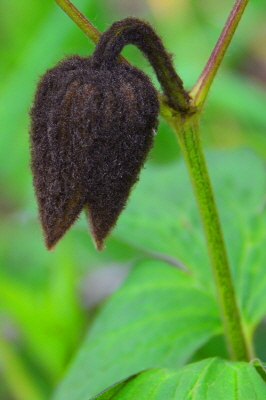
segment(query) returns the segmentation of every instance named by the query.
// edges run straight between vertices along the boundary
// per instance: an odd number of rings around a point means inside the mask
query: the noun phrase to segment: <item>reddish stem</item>
[[[227,20],[219,38],[211,54],[209,59],[196,83],[190,92],[190,96],[194,99],[192,103],[196,106],[201,107],[204,103],[208,94],[209,90],[213,80],[217,73],[219,67],[222,61],[226,51],[231,41],[240,20],[249,0],[236,0],[234,5]]]

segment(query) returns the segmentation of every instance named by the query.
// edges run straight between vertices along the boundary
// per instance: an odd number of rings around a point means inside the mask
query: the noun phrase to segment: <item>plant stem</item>
[[[93,43],[97,44],[101,35],[100,31],[98,31],[96,27],[72,4],[69,0],[55,0],[55,1],[62,9],[76,24],[86,35],[86,36],[90,38]],[[124,62],[126,63],[130,63],[121,55],[119,55],[119,60]]]
[[[226,51],[231,41],[240,20],[249,0],[236,0],[223,29],[219,38],[211,54],[209,59],[196,83],[190,92],[190,96],[192,97],[192,105],[195,107],[202,108],[210,89],[213,80],[216,75],[220,65],[222,61]]]
[[[180,146],[183,153],[190,177],[197,202],[204,230],[219,303],[224,326],[224,330],[229,352],[232,359],[239,361],[247,361],[253,356],[251,347],[244,332],[236,299],[224,242],[217,210],[200,139],[200,130],[199,126],[200,112],[204,104],[215,76],[217,72],[247,4],[249,0],[236,0],[220,36],[202,73],[190,93],[192,99],[191,106],[198,109],[197,113],[189,117],[182,118],[178,117],[172,118],[167,118],[177,135]]]
[[[197,202],[205,235],[215,283],[224,326],[225,335],[231,360],[244,361],[248,361],[252,355],[244,334],[239,311],[236,300],[222,233],[213,193],[203,152],[200,138],[199,115],[194,115],[182,120],[178,117],[169,121],[177,136],[181,149],[183,153],[190,177]]]
[[[63,10],[80,28],[92,41],[92,42],[97,43],[99,39],[100,35],[100,33],[94,25],[89,21],[86,18],[69,0],[55,0],[55,1]]]

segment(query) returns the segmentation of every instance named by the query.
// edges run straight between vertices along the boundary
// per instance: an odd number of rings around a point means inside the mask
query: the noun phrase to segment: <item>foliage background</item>
[[[0,0],[0,43],[1,55],[0,72],[1,76],[0,89],[0,185],[0,400],[47,399],[53,388],[64,372],[94,314],[103,298],[118,285],[134,262],[143,256],[143,251],[134,248],[114,235],[108,240],[106,250],[100,254],[96,253],[89,237],[83,215],[51,254],[45,250],[38,221],[29,165],[28,114],[38,76],[67,54],[89,55],[94,47],[85,36],[52,0],[42,1],[31,0],[19,1]],[[265,158],[266,154],[266,48],[265,44],[266,28],[266,3],[262,0],[252,0],[249,5],[217,78],[213,86],[202,123],[203,140],[206,147],[226,148],[249,147]],[[114,21],[130,15],[139,16],[153,23],[174,58],[179,73],[188,89],[192,86],[202,69],[219,34],[233,1],[193,0],[75,0],[75,5],[82,10],[101,32]],[[174,135],[162,120],[150,160],[149,169],[155,164],[167,163],[180,156]],[[134,64],[139,66],[152,75],[151,69],[136,49],[129,46],[122,52]],[[258,344],[263,357],[263,333],[265,329],[263,324],[257,332]]]

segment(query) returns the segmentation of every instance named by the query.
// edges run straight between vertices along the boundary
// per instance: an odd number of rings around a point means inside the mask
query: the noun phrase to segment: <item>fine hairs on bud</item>
[[[81,211],[85,209],[93,239],[98,250],[103,248],[105,239],[112,229],[125,206],[132,187],[138,179],[139,173],[153,144],[154,131],[157,127],[159,107],[156,91],[147,75],[135,67],[117,60],[117,51],[101,58],[97,50],[107,38],[104,33],[94,51],[97,56],[83,57],[76,55],[68,57],[46,72],[39,81],[31,112],[31,165],[40,218],[47,248],[51,250],[78,217]],[[119,41],[119,34],[115,40]]]

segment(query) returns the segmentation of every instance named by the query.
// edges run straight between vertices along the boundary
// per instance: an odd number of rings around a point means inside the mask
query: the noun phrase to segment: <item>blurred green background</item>
[[[66,54],[89,55],[95,47],[79,29],[52,0],[41,1],[31,0],[0,0],[0,46],[1,50],[0,73],[0,158],[1,162],[0,175],[0,353],[0,400],[36,400],[47,399],[53,388],[63,374],[101,300],[119,284],[134,261],[142,256],[142,252],[117,239],[114,234],[107,242],[107,249],[99,255],[95,250],[88,233],[83,215],[61,241],[53,253],[47,252],[44,247],[40,227],[37,220],[37,209],[32,186],[29,164],[28,115],[36,83],[47,68],[51,67]],[[266,3],[262,0],[252,0],[249,5],[210,94],[202,120],[203,141],[206,147],[227,148],[247,146],[266,158],[266,23]],[[163,38],[167,48],[173,54],[177,69],[187,88],[191,88],[200,73],[221,30],[234,0],[215,1],[208,0],[75,0],[74,4],[89,18],[100,31],[105,30],[113,21],[129,16],[138,16],[151,22]],[[155,146],[150,157],[152,163],[166,163],[179,156],[179,150],[173,134],[165,122],[161,122]],[[122,52],[130,61],[152,75],[151,69],[136,48],[129,46]],[[154,75],[152,80],[158,86]]]

